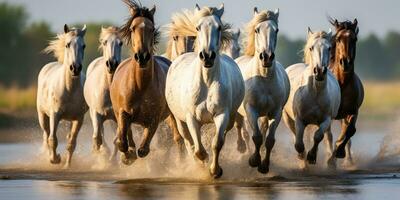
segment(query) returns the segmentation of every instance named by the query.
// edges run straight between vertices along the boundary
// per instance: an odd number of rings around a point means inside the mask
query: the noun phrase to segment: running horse
[[[168,69],[171,62],[168,59],[154,55],[155,48],[158,41],[159,33],[154,24],[154,14],[156,10],[155,6],[151,9],[144,7],[139,3],[133,0],[124,0],[130,10],[130,16],[125,25],[122,26],[121,33],[127,44],[131,44],[132,57],[125,60],[119,65],[115,73],[110,89],[110,94],[111,100],[118,126],[116,143],[121,154],[121,161],[129,166],[137,157],[145,157],[150,152],[150,144],[160,122],[170,116],[174,120],[167,106],[164,93],[165,89],[165,82]],[[141,125],[144,129],[141,144],[136,153],[136,148],[133,140],[132,135],[129,131],[131,123],[135,123]],[[174,121],[172,125],[177,125]]]
[[[244,83],[239,68],[232,58],[220,54],[220,48],[225,45],[231,40],[232,36],[228,31],[229,25],[222,23],[221,18],[225,8],[222,4],[219,8],[213,7],[206,7],[200,8],[197,4],[194,19],[194,23],[187,27],[197,32],[194,52],[183,54],[174,60],[168,73],[165,93],[168,105],[177,120],[177,124],[180,134],[184,138],[186,147],[189,153],[193,153],[199,160],[205,161],[208,155],[202,144],[201,137],[201,128],[203,124],[210,123],[215,123],[216,132],[212,141],[212,149],[213,155],[210,167],[210,174],[215,178],[219,178],[223,173],[222,169],[219,164],[219,156],[224,143],[226,133],[233,127],[236,114],[244,95]]]
[[[337,120],[341,120],[341,132],[335,146],[331,159],[338,158],[343,158],[347,156],[347,160],[349,164],[352,164],[352,159],[350,150],[351,144],[350,138],[356,133],[356,125],[359,109],[361,107],[364,97],[364,89],[361,81],[354,69],[354,64],[356,53],[356,48],[357,36],[359,31],[357,18],[353,22],[349,21],[338,22],[338,19],[330,19],[330,23],[335,27],[336,32],[332,40],[332,47],[330,61],[330,69],[338,81],[341,89],[341,102],[337,116],[334,118]]]

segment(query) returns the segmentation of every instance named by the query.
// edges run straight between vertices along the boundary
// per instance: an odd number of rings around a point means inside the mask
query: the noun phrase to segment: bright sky
[[[283,0],[177,0],[142,0],[142,4],[150,7],[155,3],[157,7],[156,16],[156,24],[161,25],[168,23],[172,13],[177,12],[185,8],[193,9],[196,3],[202,6],[218,6],[223,2],[225,3],[225,11],[223,19],[228,22],[233,23],[235,27],[243,27],[244,24],[251,19],[255,5],[261,10],[267,8],[271,9],[280,8],[280,17],[279,27],[281,31],[293,38],[304,38],[309,25],[313,30],[318,29],[327,29],[330,27],[326,16],[329,15],[337,18],[341,20],[358,18],[360,29],[360,35],[365,36],[372,32],[382,36],[390,30],[395,30],[400,32],[400,1],[396,0]],[[55,31],[61,31],[64,23],[68,23],[105,22],[110,22],[120,26],[128,15],[128,10],[121,0],[0,0],[0,2],[7,2],[25,5],[30,15],[30,21],[43,20],[49,22]]]

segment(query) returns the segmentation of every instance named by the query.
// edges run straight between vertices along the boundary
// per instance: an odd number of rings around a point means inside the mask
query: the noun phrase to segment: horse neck
[[[135,88],[139,91],[144,90],[152,83],[154,76],[154,58],[152,55],[152,57],[146,65],[146,67],[144,68],[140,68],[139,64],[135,61],[131,61],[133,62],[133,77],[132,77],[135,83],[134,82]]]
[[[199,76],[194,76],[196,77],[200,77],[200,81],[204,82],[207,86],[211,86],[212,83],[220,78],[221,65],[220,60],[220,56],[218,52],[214,63],[214,65],[210,68],[206,68],[201,64],[202,62],[197,58],[199,63],[197,69],[198,69],[197,73],[199,73]]]
[[[73,77],[69,71],[69,67],[67,65],[63,64],[64,71],[64,81],[66,90],[70,92],[75,90],[77,88],[81,86],[80,78],[80,74],[78,77]]]

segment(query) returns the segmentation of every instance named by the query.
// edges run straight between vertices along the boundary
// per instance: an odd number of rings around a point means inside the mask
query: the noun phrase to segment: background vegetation
[[[50,28],[48,22],[39,22],[27,23],[28,14],[23,7],[0,2],[0,106],[0,110],[13,110],[35,108],[35,101],[37,75],[42,66],[49,62],[54,60],[51,55],[47,55],[41,52],[56,34]],[[400,37],[400,33],[394,32],[388,32],[385,37],[380,38],[373,34],[367,36],[359,39],[357,52],[356,69],[364,81],[370,81],[366,85],[366,96],[365,109],[370,111],[376,109],[380,112],[393,111],[393,109],[400,107],[400,95],[395,94],[400,85],[393,81],[400,76]],[[284,33],[280,33],[277,50],[277,57],[280,62],[286,66],[302,61],[302,48],[304,44],[304,39],[289,39]],[[98,36],[102,25],[106,26],[111,24],[105,22],[103,23],[93,23],[87,24],[88,29],[85,39],[86,45],[84,65],[87,66],[92,60],[100,55],[98,48]],[[164,51],[165,47],[165,42],[161,42],[158,50],[161,55]],[[125,58],[129,53],[125,46],[124,52]],[[380,104],[385,104],[385,107],[379,107]],[[63,30],[61,24],[59,30]],[[77,28],[82,25],[76,24]],[[384,81],[387,83],[380,83]]]

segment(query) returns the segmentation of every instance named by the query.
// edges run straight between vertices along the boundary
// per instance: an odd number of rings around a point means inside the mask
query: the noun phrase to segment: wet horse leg
[[[213,177],[214,178],[218,178],[222,176],[223,172],[223,171],[219,164],[219,158],[220,152],[224,144],[225,137],[227,128],[229,121],[229,115],[225,113],[221,114],[220,114],[215,117],[214,116],[214,121],[216,128],[216,133],[212,141],[212,149],[213,153],[212,162],[210,166],[210,172]],[[233,126],[233,122],[232,120],[232,124]]]
[[[304,136],[304,132],[306,125],[297,117],[296,116],[295,123],[295,148],[298,153],[298,158],[302,160],[304,160],[305,156],[305,150],[303,138]]]
[[[173,136],[173,138],[175,142],[178,147],[180,154],[183,154],[184,152],[184,143],[183,139],[180,134],[178,130],[178,129],[175,117],[171,114],[170,114],[166,120],[166,121],[172,132]]]
[[[100,150],[100,146],[101,146],[103,142],[102,139],[102,132],[104,120],[102,118],[95,110],[90,110],[90,115],[92,120],[93,130],[93,143],[92,150],[93,152],[97,152]]]
[[[82,118],[71,122],[71,130],[70,134],[67,135],[67,139],[68,139],[66,148],[67,150],[67,157],[66,162],[64,168],[69,168],[71,164],[71,161],[73,153],[76,147],[76,142],[79,131],[83,123],[83,116]]]
[[[55,113],[54,113],[49,117],[50,119],[50,133],[48,138],[48,142],[50,150],[50,162],[53,164],[58,164],[61,162],[61,158],[59,154],[58,155],[56,150],[58,145],[58,141],[56,133],[57,131],[58,125],[60,120],[59,116]]]
[[[133,163],[136,158],[136,151],[133,155],[130,150],[129,152],[128,145],[128,138],[130,126],[130,122],[128,118],[127,114],[122,112],[117,115],[118,126],[117,131],[117,138],[116,143],[120,152],[122,152],[121,156],[121,160],[125,165],[129,165]]]
[[[46,153],[50,153],[49,150],[48,138],[50,133],[49,118],[46,114],[39,111],[38,114],[38,116],[39,124],[43,132],[43,142],[42,151]]]
[[[234,124],[237,131],[237,149],[240,153],[244,153],[246,150],[246,143],[243,136],[242,130],[245,131],[243,127],[244,123],[244,117],[237,113],[236,116],[235,120],[235,124]]]
[[[201,142],[201,135],[200,129],[201,127],[198,121],[195,119],[189,113],[186,118],[188,128],[194,144],[194,153],[197,158],[202,161],[207,159],[208,157],[208,155]]]
[[[116,160],[116,156],[118,151],[117,142],[118,136],[119,135],[115,134],[113,140],[113,144],[114,146],[112,154],[111,154],[109,159],[110,161],[114,161]],[[112,130],[116,130],[115,124],[113,122],[112,125]]]
[[[350,166],[354,164],[351,151],[351,140],[349,140],[346,146],[345,151],[346,149],[345,165]]]
[[[355,126],[358,115],[359,114],[354,114],[356,115],[350,115],[346,117],[346,118],[342,120],[342,130],[340,135],[337,141],[336,142],[336,147],[334,152],[337,159],[338,158],[344,158],[346,155],[345,147],[348,142],[353,135],[354,135],[356,131],[356,127]]]
[[[309,152],[307,154],[307,160],[309,163],[310,164],[316,164],[316,160],[318,148],[319,143],[323,140],[324,136],[324,134],[328,128],[331,124],[331,119],[332,118],[328,117],[320,124],[318,129],[317,130],[314,134],[314,142],[313,146]]]
[[[185,146],[187,150],[188,154],[193,155],[194,145],[192,138],[191,138],[189,130],[186,123],[182,121],[178,120],[176,121],[179,132],[181,136],[184,140]]]
[[[150,150],[150,144],[154,135],[156,131],[158,126],[158,122],[153,122],[155,123],[152,123],[147,127],[144,128],[143,136],[142,137],[142,141],[140,146],[138,150],[138,156],[142,158],[148,155],[148,154]]]
[[[266,153],[265,157],[262,162],[260,166],[258,167],[258,171],[261,173],[268,173],[269,171],[270,157],[272,150],[273,147],[275,143],[275,136],[276,130],[280,122],[281,118],[282,115],[280,111],[282,109],[279,109],[279,113],[275,115],[273,119],[269,120],[268,124],[269,124],[268,134],[265,141]]]
[[[259,116],[257,112],[250,106],[246,106],[246,115],[253,133],[253,134],[252,138],[255,146],[255,150],[253,154],[250,156],[249,161],[249,165],[252,167],[258,167],[261,163],[260,148],[262,144],[263,138],[261,134],[261,132],[259,128],[258,121]]]
[[[326,138],[325,136],[326,153],[327,153],[326,157],[328,158],[327,161],[328,167],[333,169],[336,168],[336,159],[333,155],[332,157],[333,151],[333,145],[332,134],[331,127],[330,125],[325,133]]]

